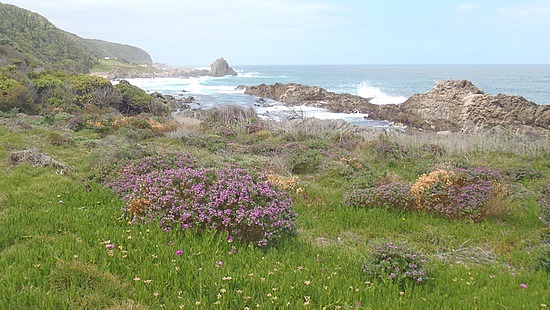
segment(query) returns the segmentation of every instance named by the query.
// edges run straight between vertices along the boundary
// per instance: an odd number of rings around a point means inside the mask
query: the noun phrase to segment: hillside
[[[151,64],[152,60],[149,54],[141,49],[126,45],[96,40],[84,39],[75,35],[59,29],[39,14],[11,5],[0,3],[0,67],[13,63],[13,59],[19,59],[23,62],[22,69],[43,68],[61,70],[77,73],[88,72],[90,68],[98,63],[98,59],[109,57],[139,64]]]

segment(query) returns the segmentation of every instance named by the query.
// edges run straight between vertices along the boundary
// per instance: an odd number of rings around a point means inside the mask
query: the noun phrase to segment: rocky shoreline
[[[455,132],[472,133],[489,130],[504,130],[546,137],[550,137],[550,106],[544,105],[538,105],[520,96],[512,96],[501,94],[495,96],[486,94],[467,80],[448,80],[438,82],[431,90],[423,94],[415,94],[401,104],[381,105],[372,104],[369,99],[349,94],[339,94],[331,92],[319,87],[296,84],[285,84],[277,83],[272,85],[240,86],[245,89],[246,94],[279,101],[291,106],[303,105],[324,108],[332,112],[349,113],[367,113],[369,119],[390,121],[407,127],[409,131]]]
[[[446,80],[437,82],[431,90],[423,94],[415,94],[400,104],[377,105],[372,103],[370,99],[354,95],[330,92],[321,87],[292,83],[277,83],[269,85],[263,84],[252,86],[241,85],[236,89],[243,90],[245,94],[258,97],[258,102],[265,102],[265,98],[281,102],[288,106],[306,106],[320,108],[336,113],[353,113],[368,114],[368,119],[392,122],[399,127],[406,127],[408,131],[455,132],[472,133],[490,130],[503,130],[546,137],[550,137],[550,105],[538,105],[520,96],[513,96],[502,94],[494,96],[485,93],[468,80]],[[183,69],[173,69],[155,72],[154,77],[174,77],[183,78],[205,76],[219,77],[228,75],[236,76],[237,72],[231,68],[224,58],[220,58],[211,63],[210,70],[204,69],[187,70]],[[176,109],[190,109],[192,105],[199,105],[193,97],[177,98],[173,96],[154,93],[155,97]]]

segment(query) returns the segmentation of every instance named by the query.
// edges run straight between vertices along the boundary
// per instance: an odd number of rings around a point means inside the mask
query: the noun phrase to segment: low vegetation
[[[112,91],[110,99],[131,96],[133,92],[109,87],[96,78],[67,77],[49,73],[33,76],[33,80],[59,85],[44,92],[42,114],[33,116],[6,110],[0,116],[0,224],[0,309],[39,308],[175,309],[324,308],[334,309],[527,308],[548,308],[549,212],[550,144],[545,140],[505,133],[431,135],[427,134],[410,135],[372,130],[356,132],[328,131],[312,122],[273,123],[260,120],[252,111],[231,106],[180,117],[180,124],[148,108],[127,113],[79,88],[91,85],[91,92]],[[56,91],[70,91],[71,97],[59,96]]]

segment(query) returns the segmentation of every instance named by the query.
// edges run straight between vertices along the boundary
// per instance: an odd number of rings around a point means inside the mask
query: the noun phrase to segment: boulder
[[[233,76],[237,76],[237,74],[234,69],[232,69],[224,58],[220,58],[216,60],[211,64],[211,69],[209,75],[216,77],[220,77],[229,75]]]
[[[445,131],[476,132],[489,129],[502,128],[517,132],[539,134],[546,136],[550,134],[550,106],[539,105],[522,97],[499,94],[495,96],[486,94],[467,80],[448,80],[437,82],[433,89],[423,94],[415,94],[400,105],[382,107],[378,117],[394,120],[398,120],[403,123],[417,128],[438,131]]]

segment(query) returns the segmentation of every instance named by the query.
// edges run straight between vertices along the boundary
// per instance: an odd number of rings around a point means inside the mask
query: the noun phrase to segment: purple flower
[[[221,261],[219,261],[216,263],[216,267],[220,267],[223,266],[223,261],[219,260]]]
[[[183,253],[183,251],[181,250],[177,250],[176,252],[175,250],[175,255],[182,255]]]
[[[111,249],[115,248],[114,247],[114,244],[108,244],[104,247]]]
[[[528,287],[527,284],[522,283],[521,282],[520,287],[525,289],[526,288]]]

